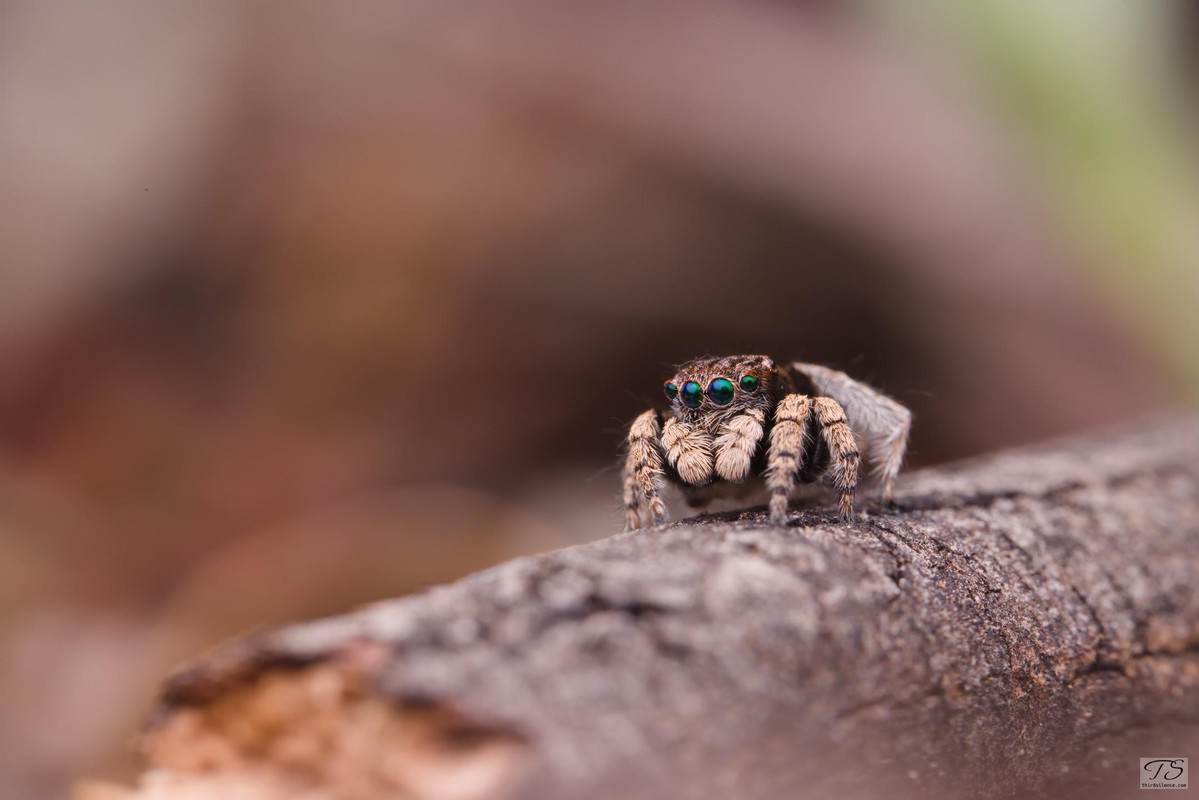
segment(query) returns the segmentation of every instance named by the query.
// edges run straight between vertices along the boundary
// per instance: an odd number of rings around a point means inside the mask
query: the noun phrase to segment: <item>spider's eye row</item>
[[[707,385],[706,394],[715,406],[726,406],[734,400],[736,387],[747,393],[754,393],[760,388],[760,380],[752,375],[743,375],[736,384],[724,377],[716,377]],[[680,387],[671,381],[664,384],[665,395],[672,401],[678,397],[687,408],[698,409],[702,405],[705,391],[698,382],[688,380]]]
[[[734,396],[734,386],[731,381],[724,378],[714,378],[708,386],[707,394],[714,404],[720,406],[724,406],[731,402]]]

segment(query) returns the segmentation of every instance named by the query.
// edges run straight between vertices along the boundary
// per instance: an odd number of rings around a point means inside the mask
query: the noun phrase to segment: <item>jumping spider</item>
[[[851,517],[862,451],[881,480],[883,501],[889,502],[907,444],[912,414],[898,402],[838,371],[812,364],[796,363],[780,368],[768,357],[751,355],[697,359],[683,365],[663,387],[671,407],[666,413],[651,409],[638,416],[629,428],[624,473],[624,492],[628,530],[665,521],[667,513],[661,494],[667,479],[681,486],[692,506],[711,498],[715,488],[744,483],[752,476],[762,476],[770,493],[769,508],[771,522],[782,525],[786,521],[788,500],[797,482],[810,483],[821,477],[839,493],[839,509],[843,520]]]

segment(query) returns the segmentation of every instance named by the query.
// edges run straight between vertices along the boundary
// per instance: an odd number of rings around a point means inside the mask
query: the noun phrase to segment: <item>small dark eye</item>
[[[756,392],[759,387],[759,379],[751,375],[746,375],[740,378],[739,384],[742,391],[749,393]]]
[[[678,394],[679,391],[678,386],[671,382],[667,382],[664,387],[665,393],[670,400],[674,400]]]
[[[688,381],[683,384],[681,391],[682,401],[687,407],[694,409],[699,408],[702,402],[703,396],[703,390],[697,382],[692,381]]]
[[[718,406],[724,406],[731,402],[734,396],[734,386],[731,381],[724,378],[716,378],[709,384],[707,392],[710,399]]]

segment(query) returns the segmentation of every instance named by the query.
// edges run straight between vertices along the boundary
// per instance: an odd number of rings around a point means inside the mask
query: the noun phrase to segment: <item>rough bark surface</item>
[[[153,771],[139,797],[207,797],[204,781],[226,781],[212,796],[272,797],[589,798],[595,797],[816,798],[894,796],[1136,796],[1139,758],[1199,753],[1199,420],[1190,419],[1008,453],[905,476],[893,510],[868,510],[850,524],[823,510],[795,511],[786,529],[767,525],[763,508],[701,516],[507,564],[417,596],[386,602],[347,615],[252,636],[219,649],[171,679],[145,745]]]

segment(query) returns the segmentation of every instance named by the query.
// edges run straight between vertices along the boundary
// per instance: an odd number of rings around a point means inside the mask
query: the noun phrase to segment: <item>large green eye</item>
[[[665,394],[670,400],[674,400],[677,396],[679,392],[678,386],[671,382],[667,382],[664,387]]]
[[[742,391],[749,393],[756,392],[759,387],[759,379],[751,375],[746,375],[740,378],[739,384]]]
[[[694,409],[699,408],[702,402],[703,396],[703,390],[697,382],[692,381],[688,381],[683,384],[681,391],[682,402],[688,407]]]
[[[713,403],[719,406],[724,406],[731,402],[734,396],[734,386],[731,381],[724,378],[716,378],[709,384],[707,392],[709,397]]]

